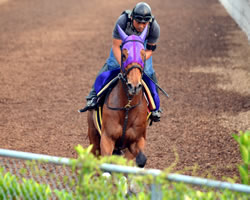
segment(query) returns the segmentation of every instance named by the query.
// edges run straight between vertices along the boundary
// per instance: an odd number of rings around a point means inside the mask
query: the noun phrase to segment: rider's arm
[[[146,50],[146,60],[150,58],[152,55],[152,50]]]
[[[114,55],[120,66],[121,62],[121,52],[120,47],[122,43],[123,42],[119,39],[117,39],[113,38],[112,47]],[[146,49],[146,60],[150,58],[152,55],[153,51],[151,50]],[[152,45],[156,45],[154,44],[149,44]]]
[[[160,34],[160,27],[156,20],[154,20],[152,24],[151,25],[151,26],[148,37],[148,41],[146,51],[146,59],[149,59],[152,55],[156,48],[156,44],[159,38]]]
[[[150,58],[152,56],[153,52],[154,51],[150,50],[146,49],[146,60]],[[147,43],[150,45],[154,46],[157,44]]]
[[[119,64],[120,66],[121,64],[121,51],[120,47],[122,43],[122,40],[113,38],[112,47],[114,55]]]

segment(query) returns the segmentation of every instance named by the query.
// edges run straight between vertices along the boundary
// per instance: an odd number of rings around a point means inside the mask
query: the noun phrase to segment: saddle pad
[[[155,110],[156,108],[156,106],[153,98],[149,89],[147,85],[144,81],[145,80],[142,80],[142,84],[145,90],[146,99],[148,102],[148,107],[150,111]]]
[[[144,88],[146,99],[148,103],[148,107],[150,111],[154,110],[156,109],[156,105],[154,101],[154,97],[153,99],[151,92],[146,83],[145,83],[143,79],[142,80],[142,84]],[[98,97],[100,97],[110,88],[112,89],[116,84],[118,80],[118,78],[116,77],[114,78],[105,85],[97,94]]]
[[[100,135],[101,135],[102,120],[102,106],[99,106],[94,112],[94,117],[96,124],[95,122],[96,126],[96,127]]]

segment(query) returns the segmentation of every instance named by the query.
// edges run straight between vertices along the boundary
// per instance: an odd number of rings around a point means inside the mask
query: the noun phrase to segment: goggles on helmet
[[[134,19],[138,22],[149,22],[151,18],[151,16],[144,16],[138,15],[134,15]]]

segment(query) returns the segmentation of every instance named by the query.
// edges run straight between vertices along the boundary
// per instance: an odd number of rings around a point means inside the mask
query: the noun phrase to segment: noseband
[[[137,65],[134,65],[127,70],[122,70],[122,73],[119,73],[123,76],[118,78],[122,79],[121,80],[127,84],[128,83],[127,76],[129,73],[131,71],[136,68],[139,69],[143,76],[144,69],[143,71],[143,68],[141,66]]]

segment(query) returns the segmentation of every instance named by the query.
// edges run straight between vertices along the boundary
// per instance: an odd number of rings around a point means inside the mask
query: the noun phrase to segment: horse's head
[[[147,31],[147,25],[144,30],[141,34],[140,36],[132,35],[128,36],[120,27],[118,24],[118,29],[120,36],[122,40],[121,55],[122,53],[121,62],[121,71],[126,80],[126,82],[128,89],[129,94],[132,95],[138,94],[142,87],[141,78],[142,80],[142,72],[143,74],[146,53],[144,47],[144,42],[146,37]]]

